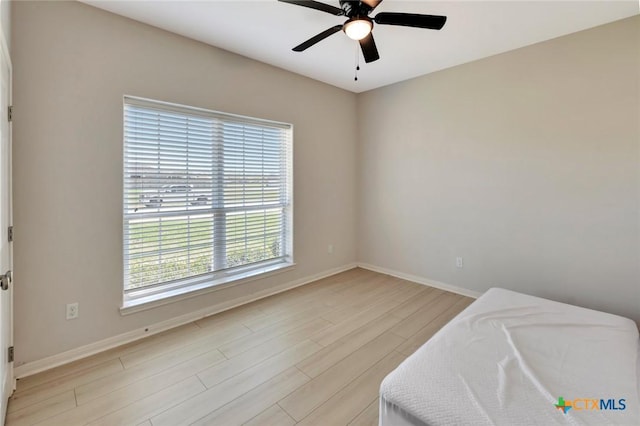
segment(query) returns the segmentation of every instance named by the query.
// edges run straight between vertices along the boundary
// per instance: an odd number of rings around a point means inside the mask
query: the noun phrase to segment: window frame
[[[197,295],[288,271],[294,267],[293,226],[293,213],[294,209],[293,190],[293,124],[227,113],[201,108],[126,95],[123,98],[122,156],[123,160],[122,204],[121,209],[123,238],[122,242],[123,254],[122,284],[123,302],[120,310],[122,314],[150,308]],[[164,112],[196,116],[219,121],[224,124],[226,119],[229,123],[245,123],[251,125],[282,128],[285,132],[284,147],[284,169],[279,176],[285,176],[285,202],[278,204],[283,210],[281,227],[282,256],[252,263],[211,271],[203,274],[151,284],[135,288],[126,288],[127,263],[129,256],[129,245],[126,234],[132,214],[127,212],[127,172],[126,131],[125,127],[126,109],[128,105],[159,110]],[[230,209],[226,207],[215,207],[212,199],[212,207],[208,209],[213,216],[212,225],[217,221],[216,216],[224,218]],[[219,241],[226,238],[226,224],[219,229],[225,229],[225,234],[210,237],[214,247],[220,247]],[[149,217],[162,218],[178,214],[179,210],[166,213],[157,212],[148,214]],[[212,189],[220,193],[226,186],[214,177]],[[249,212],[253,209],[245,205],[230,210]],[[265,203],[252,208],[257,211],[270,208]],[[222,161],[223,156],[213,156],[218,161]],[[214,258],[221,255],[214,250]],[[190,215],[188,208],[183,214]],[[218,260],[214,259],[213,264],[217,264]],[[224,252],[226,256],[226,245],[224,245]],[[145,216],[139,214],[135,217]]]

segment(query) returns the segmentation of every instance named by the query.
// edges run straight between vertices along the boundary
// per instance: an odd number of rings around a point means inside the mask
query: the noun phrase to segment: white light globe
[[[364,38],[371,32],[372,28],[372,24],[369,20],[361,19],[358,19],[347,22],[344,26],[344,31],[348,37],[354,40],[360,40]]]

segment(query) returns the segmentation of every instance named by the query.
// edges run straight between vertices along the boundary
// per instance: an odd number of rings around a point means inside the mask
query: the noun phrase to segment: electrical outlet
[[[334,249],[333,244],[329,244],[327,250],[328,254],[333,254]]]
[[[79,312],[79,305],[76,301],[75,303],[71,303],[66,305],[66,319],[69,320],[78,318]]]
[[[463,268],[463,257],[457,257],[456,260],[456,267],[459,268]]]

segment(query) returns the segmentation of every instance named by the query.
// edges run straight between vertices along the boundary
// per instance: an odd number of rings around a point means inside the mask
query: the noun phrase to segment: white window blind
[[[125,97],[124,112],[124,280],[125,292],[154,286],[177,285],[211,279],[222,274],[227,275],[272,263],[292,261],[291,147],[292,143],[292,129],[290,125],[129,97]]]

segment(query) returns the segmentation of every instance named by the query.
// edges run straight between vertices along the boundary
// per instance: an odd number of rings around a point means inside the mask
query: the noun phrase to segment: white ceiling
[[[330,27],[343,22],[345,18],[273,0],[193,1],[142,1],[82,0],[88,4],[306,76],[354,92],[361,92],[503,52],[607,23],[640,13],[639,0],[616,1],[612,0],[534,1],[412,1],[384,0],[372,14],[387,11],[446,15],[449,19],[441,31],[379,25],[373,29],[381,60],[365,65],[361,57],[359,80],[354,82],[355,55],[358,45],[340,32],[301,53],[292,52],[291,48]],[[337,7],[338,0],[324,0]]]

